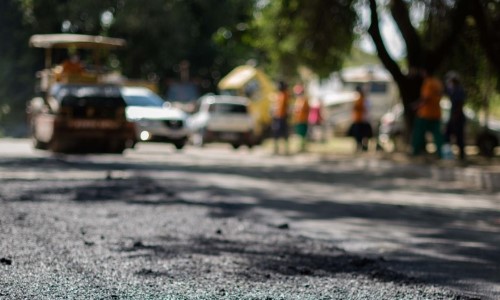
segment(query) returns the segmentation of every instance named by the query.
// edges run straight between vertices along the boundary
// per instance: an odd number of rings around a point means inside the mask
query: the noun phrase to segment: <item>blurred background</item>
[[[274,81],[283,80],[305,83],[313,100],[335,108],[330,117],[333,125],[350,113],[337,108],[356,82],[385,82],[387,87],[372,85],[368,88],[375,94],[382,91],[388,95],[376,118],[378,123],[384,112],[401,102],[406,120],[411,120],[414,114],[409,108],[416,99],[414,91],[418,91],[419,83],[412,80],[412,69],[426,70],[442,78],[451,71],[459,74],[467,92],[467,107],[483,118],[500,119],[500,83],[498,79],[500,72],[500,31],[496,30],[500,24],[500,1],[460,0],[385,1],[349,0],[342,1],[306,0],[152,0],[148,1],[128,0],[78,1],[56,0],[7,0],[0,3],[0,136],[24,137],[29,134],[26,118],[26,104],[34,95],[35,73],[43,68],[44,62],[43,50],[28,47],[28,40],[32,34],[69,33],[96,35],[123,38],[128,43],[125,48],[105,55],[104,66],[128,78],[140,79],[149,82],[161,97],[174,103],[189,103],[208,93],[219,93],[218,84],[231,70],[242,65],[253,65]],[[54,51],[53,56],[63,59],[66,53]]]

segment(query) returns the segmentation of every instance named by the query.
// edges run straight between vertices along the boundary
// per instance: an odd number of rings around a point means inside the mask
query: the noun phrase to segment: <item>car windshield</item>
[[[109,85],[98,85],[94,86],[76,85],[54,85],[51,90],[51,94],[60,101],[66,96],[83,97],[120,97],[120,91],[118,87]]]
[[[361,82],[346,82],[345,85],[347,88],[347,90],[352,90],[353,92],[356,88],[356,87],[360,85],[365,86],[363,85],[368,85],[368,92],[371,94],[384,94],[388,92],[388,82],[383,82],[371,81],[367,83]]]
[[[61,106],[66,107],[112,107],[110,108],[117,107],[124,107],[125,105],[122,97],[118,96],[111,96],[113,97],[106,96],[96,95],[80,97],[72,95],[67,95],[62,98],[61,102]]]
[[[130,94],[124,93],[123,96],[128,106],[132,106],[153,107],[162,107],[164,103],[164,102],[160,97],[156,95],[151,93],[145,94]]]
[[[244,105],[239,104],[223,103],[212,103],[209,108],[209,112],[226,113],[238,113],[243,114],[247,113],[247,107]]]

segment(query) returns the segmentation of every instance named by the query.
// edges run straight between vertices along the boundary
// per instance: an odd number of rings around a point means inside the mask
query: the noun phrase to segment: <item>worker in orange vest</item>
[[[425,136],[428,131],[432,133],[438,157],[442,158],[442,150],[443,138],[441,130],[441,112],[440,101],[443,96],[443,84],[438,78],[425,74],[420,93],[420,101],[417,107],[417,112],[412,134],[412,151],[413,155],[419,155],[425,148],[426,143]]]
[[[296,85],[293,90],[296,98],[294,103],[293,118],[295,133],[300,137],[300,152],[305,152],[306,150],[307,135],[308,131],[309,106],[309,102],[302,85]]]

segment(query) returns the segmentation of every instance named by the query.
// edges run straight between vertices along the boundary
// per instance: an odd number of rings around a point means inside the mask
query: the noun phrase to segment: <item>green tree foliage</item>
[[[475,23],[472,18],[468,18],[460,37],[457,42],[456,46],[450,51],[450,55],[441,68],[441,73],[445,74],[451,70],[451,72],[457,72],[467,93],[467,104],[476,110],[479,110],[487,105],[485,101],[493,91],[497,76],[495,76],[492,66],[486,54],[485,49],[481,46],[480,37]]]
[[[24,16],[24,22],[28,24],[35,33],[59,33],[64,32],[71,33],[98,34],[102,33],[101,18],[101,14],[107,10],[113,10],[117,4],[117,0],[108,0],[94,1],[84,0],[80,1],[60,0],[17,0],[23,10]]]
[[[500,0],[473,0],[473,12],[472,12],[478,31],[477,31],[481,42],[492,66],[496,72],[497,76],[500,76],[500,30],[497,29],[500,27]],[[500,91],[500,82],[497,88]]]
[[[321,76],[327,76],[333,71],[340,68],[345,58],[349,53],[354,39],[353,29],[356,25],[357,17],[354,8],[354,1],[304,0],[276,0],[269,2],[256,13],[255,27],[256,33],[255,45],[258,49],[262,49],[268,55],[268,59],[273,65],[275,70],[282,75],[295,74],[298,66],[303,65],[308,67]]]
[[[500,1],[496,0],[473,0],[473,9],[472,14],[474,18],[474,24],[477,30],[475,32],[479,37],[474,44],[468,44],[474,48],[478,48],[478,39],[487,56],[488,60],[483,60],[481,66],[483,70],[482,74],[483,76],[479,82],[480,89],[478,93],[483,99],[482,103],[497,117],[500,117],[500,32],[498,29],[500,26]],[[481,103],[480,98],[478,103]]]
[[[25,103],[32,93],[33,89],[34,60],[27,52],[27,42],[30,32],[26,31],[22,22],[23,18],[23,13],[19,6],[17,1],[13,0],[0,1],[0,41],[2,41],[2,47],[0,47],[0,99],[0,123],[9,122],[14,118],[19,118],[24,111]]]
[[[149,0],[145,6],[144,1],[136,0],[123,1],[116,9],[115,20],[110,29],[110,35],[123,37],[129,42],[129,48],[121,54],[123,70],[128,75],[132,77],[167,78],[179,78],[180,62],[189,61],[191,77],[201,79],[213,87],[213,83],[237,64],[250,52],[250,48],[241,43],[239,39],[247,28],[251,16],[253,5],[253,1],[233,0],[229,1],[205,0],[170,1],[158,0]]]

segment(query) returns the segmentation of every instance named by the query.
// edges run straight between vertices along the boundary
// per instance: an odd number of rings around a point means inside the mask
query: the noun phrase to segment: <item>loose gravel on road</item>
[[[369,255],[347,250],[332,239],[316,237],[279,214],[257,214],[253,197],[242,194],[246,184],[251,188],[253,181],[266,176],[269,184],[284,185],[269,169],[242,169],[235,174],[227,171],[228,178],[216,183],[210,179],[223,172],[215,166],[186,174],[182,172],[183,166],[162,169],[152,164],[130,165],[125,161],[84,165],[70,159],[39,156],[35,158],[0,158],[0,299],[298,299],[451,299],[456,300],[489,299],[476,293],[451,289],[398,267],[403,262],[375,253]],[[257,174],[233,189],[227,186],[233,177],[244,176],[246,172]],[[260,201],[277,201],[271,197]],[[286,197],[286,191],[279,197]]]

